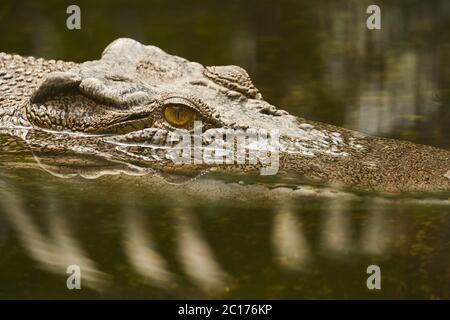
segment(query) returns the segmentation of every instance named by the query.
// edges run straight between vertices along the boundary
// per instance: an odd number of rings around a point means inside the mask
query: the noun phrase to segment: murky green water
[[[0,298],[417,298],[450,298],[450,212],[449,195],[430,195],[412,198],[353,195],[311,190],[290,200],[275,200],[256,194],[247,199],[232,192],[250,185],[233,185],[233,178],[211,183],[211,190],[192,187],[165,189],[148,177],[107,175],[96,179],[62,178],[45,171],[27,149],[14,152],[1,149],[0,154]],[[67,31],[65,25],[67,3],[58,1],[21,3],[4,0],[0,4],[0,51],[78,61],[98,58],[104,47],[117,37],[128,36],[206,65],[237,64],[246,68],[266,100],[297,115],[382,136],[395,137],[450,149],[450,34],[450,3],[446,1],[379,1],[382,11],[382,31],[368,31],[365,27],[365,1],[232,1],[222,2],[147,1],[143,3],[110,1],[82,2],[82,31]],[[67,290],[67,265],[80,265],[82,272],[82,290]],[[367,290],[367,267],[374,264],[381,267],[381,290]]]

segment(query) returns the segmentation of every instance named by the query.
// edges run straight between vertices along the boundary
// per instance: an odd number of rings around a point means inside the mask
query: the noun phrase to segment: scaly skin
[[[150,168],[178,177],[211,170],[242,175],[258,174],[259,165],[193,165],[177,165],[165,157],[162,145],[169,133],[175,129],[164,117],[163,110],[168,105],[182,105],[195,111],[195,119],[203,121],[204,129],[212,129],[221,134],[230,129],[277,129],[280,133],[280,169],[277,175],[304,181],[370,191],[395,192],[450,191],[450,152],[409,142],[367,136],[350,130],[297,118],[267,103],[252,83],[245,70],[234,66],[208,67],[168,54],[153,46],[145,46],[131,39],[118,39],[106,48],[101,59],[80,64],[4,54],[0,53],[0,128],[7,129],[10,134],[23,139],[38,158],[56,158],[93,157],[129,165],[134,168]],[[81,175],[89,169],[84,161],[74,172]],[[100,168],[93,168],[97,175],[104,173]],[[182,128],[192,130],[192,122]]]

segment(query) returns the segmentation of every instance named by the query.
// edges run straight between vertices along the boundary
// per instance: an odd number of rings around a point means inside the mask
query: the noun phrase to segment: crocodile
[[[235,65],[219,66],[206,66],[167,53],[155,46],[145,45],[129,38],[120,38],[108,45],[98,60],[77,63],[0,53],[0,129],[15,139],[2,144],[3,151],[22,140],[51,172],[65,176],[78,175],[96,177],[110,172],[92,164],[91,159],[120,164],[127,168],[120,171],[130,174],[146,172],[158,173],[170,182],[181,182],[206,173],[237,175],[239,177],[258,176],[265,164],[261,162],[251,163],[191,161],[180,164],[173,161],[172,153],[168,152],[168,138],[172,133],[181,131],[200,135],[202,148],[213,136],[218,140],[225,140],[227,133],[261,130],[278,138],[277,149],[267,153],[278,155],[276,177],[288,180],[355,190],[395,193],[406,192],[450,192],[450,152],[439,148],[392,139],[371,136],[344,128],[296,117],[266,101],[244,69]],[[195,131],[195,123],[201,123],[204,130],[199,133]],[[193,160],[195,152],[188,157]]]

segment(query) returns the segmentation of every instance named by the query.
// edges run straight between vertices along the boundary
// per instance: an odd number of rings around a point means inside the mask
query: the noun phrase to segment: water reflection
[[[391,225],[388,222],[389,218],[386,207],[393,204],[381,198],[375,198],[370,200],[370,206],[367,210],[371,213],[363,228],[361,243],[361,248],[364,253],[371,255],[379,255],[386,254],[389,248],[389,245],[393,237]]]
[[[226,288],[227,279],[229,277],[217,261],[208,243],[196,226],[188,209],[184,208],[174,208],[174,213],[176,220],[176,224],[179,260],[183,268],[184,272],[193,284],[203,291],[214,293],[222,291]],[[157,286],[165,290],[177,289],[176,276],[170,272],[167,263],[162,256],[156,249],[157,245],[152,238],[148,226],[144,228],[144,223],[141,217],[133,210],[128,207],[125,210],[125,253],[128,258],[131,265],[137,273],[147,279],[149,284]]]
[[[150,284],[163,289],[168,289],[174,285],[175,276],[171,273],[165,260],[157,250],[157,244],[152,238],[149,226],[145,224],[140,215],[135,210],[132,204],[124,209],[124,251],[129,261],[135,272],[143,277]]]
[[[8,188],[0,180],[0,193],[2,197],[0,204],[1,211],[6,213],[23,246],[34,260],[39,263],[41,267],[51,272],[58,274],[65,274],[69,265],[78,265],[82,271],[83,282],[88,286],[98,290],[102,288],[106,279],[106,275],[97,269],[96,265],[86,254],[79,243],[70,232],[62,214],[63,210],[52,196],[48,197],[49,208],[46,211],[46,218],[49,228],[49,236],[45,235],[29,216],[23,205],[23,202],[13,194],[14,189],[10,187]]]
[[[215,292],[226,288],[227,280],[228,276],[218,262],[211,248],[206,240],[202,235],[199,229],[198,224],[194,222],[192,216],[186,211],[176,207],[175,212],[177,217],[178,227],[178,245],[179,255],[184,271],[195,285],[203,290]]]
[[[350,200],[347,198],[333,198],[326,202],[324,211],[325,217],[323,220],[324,223],[321,235],[321,240],[323,249],[334,257],[340,258],[351,251],[353,246],[352,239],[352,231],[348,214],[350,207]]]
[[[311,250],[307,240],[304,235],[303,226],[298,216],[295,214],[293,209],[288,204],[276,210],[274,218],[273,227],[273,240],[272,240],[277,260],[281,267],[291,270],[298,271],[303,271],[312,263]]]
[[[36,202],[36,194],[31,187],[20,188],[8,178],[0,183],[0,211],[8,222],[15,234],[5,234],[8,245],[2,249],[7,253],[18,245],[10,238],[15,235],[28,256],[46,271],[67,278],[66,267],[74,263],[81,267],[83,288],[93,288],[106,297],[117,290],[118,280],[122,289],[138,286],[137,297],[184,297],[239,297],[239,293],[254,287],[253,296],[260,296],[265,275],[272,274],[270,284],[283,283],[290,273],[304,276],[288,282],[309,286],[324,282],[332,289],[329,297],[340,297],[339,284],[335,283],[333,270],[342,262],[362,272],[372,261],[385,265],[394,262],[401,272],[388,271],[386,277],[395,283],[403,280],[412,272],[403,270],[418,259],[431,262],[430,266],[423,266],[419,272],[429,274],[426,281],[438,290],[444,284],[439,280],[430,280],[433,268],[444,269],[449,266],[445,259],[450,244],[448,232],[449,207],[446,199],[440,202],[409,202],[405,200],[366,196],[320,196],[304,193],[299,198],[266,208],[256,207],[237,210],[233,208],[219,209],[206,201],[201,208],[191,207],[183,195],[158,193],[157,205],[148,205],[155,202],[125,180],[118,179],[107,192],[99,180],[82,180],[85,187],[77,192],[72,186],[78,181],[70,179],[48,179],[49,174],[41,173],[46,180],[44,201]],[[60,202],[65,198],[63,189],[79,200],[76,207],[66,206],[63,211]],[[99,263],[107,251],[117,256],[108,263]],[[84,219],[74,224],[72,219],[87,210]],[[358,294],[357,283],[349,284],[352,293]],[[286,297],[296,297],[296,290],[286,292]],[[65,291],[65,281],[59,280],[61,293]],[[24,290],[28,284],[17,284],[17,290]],[[92,246],[92,241],[105,243]],[[146,296],[138,295],[145,288]],[[82,232],[89,225],[96,226]],[[431,258],[433,254],[444,259]],[[128,280],[119,280],[126,274]],[[14,270],[3,270],[10,273]]]

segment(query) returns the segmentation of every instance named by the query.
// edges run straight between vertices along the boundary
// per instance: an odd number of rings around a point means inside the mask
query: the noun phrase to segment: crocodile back
[[[66,62],[59,60],[46,60],[42,58],[26,57],[12,54],[0,53],[0,127],[6,127],[28,125],[26,120],[21,114],[21,108],[28,102],[33,91],[43,78],[49,73],[55,71],[65,71],[75,67],[78,64],[71,62]]]

